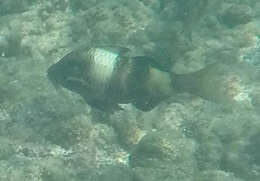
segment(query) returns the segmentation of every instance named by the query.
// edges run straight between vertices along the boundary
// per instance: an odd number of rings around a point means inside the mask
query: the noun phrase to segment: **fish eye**
[[[72,76],[78,77],[82,75],[82,69],[79,65],[75,65],[71,67],[69,71],[71,73],[68,73]]]

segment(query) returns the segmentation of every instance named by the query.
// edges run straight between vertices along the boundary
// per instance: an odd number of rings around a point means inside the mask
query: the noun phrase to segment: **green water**
[[[259,117],[260,109],[259,78],[260,58],[259,26],[260,4],[257,0],[132,0],[73,0],[35,0],[0,0],[0,181],[149,181],[258,181],[260,177],[260,126]],[[199,70],[213,63],[221,62],[232,70],[238,70],[238,78],[226,78],[231,96],[235,91],[235,104],[228,105],[209,101],[187,93],[180,93],[162,102],[150,112],[139,111],[131,105],[121,105],[125,109],[112,114],[107,114],[90,107],[83,99],[74,93],[64,89],[55,89],[46,76],[46,69],[71,51],[84,45],[118,45],[130,48],[135,55],[148,55],[154,57],[163,66],[178,74],[189,73]]]

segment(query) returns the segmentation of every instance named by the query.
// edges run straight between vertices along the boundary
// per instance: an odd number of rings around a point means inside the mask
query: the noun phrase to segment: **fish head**
[[[79,90],[83,89],[83,85],[82,81],[81,81],[84,76],[85,66],[86,66],[82,58],[73,52],[71,52],[65,56],[60,60],[56,63],[50,66],[47,71],[47,76],[48,78],[56,88],[61,86],[68,89],[79,93]]]

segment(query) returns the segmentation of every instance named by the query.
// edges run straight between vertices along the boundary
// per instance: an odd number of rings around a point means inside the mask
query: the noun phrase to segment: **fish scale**
[[[91,48],[88,52],[88,56],[91,64],[90,65],[89,73],[88,74],[91,78],[90,82],[94,84],[96,89],[100,92],[102,91],[103,92],[107,87],[107,85],[112,76],[117,60],[118,55],[114,53],[107,51],[103,49],[95,48]]]
[[[237,100],[233,100],[233,91],[237,92],[242,92],[241,87],[241,83],[235,79],[229,79],[230,75],[240,78],[240,67],[231,67],[235,70],[230,71],[230,67],[220,62],[209,66],[199,71],[188,74],[177,74],[168,71],[161,67],[152,57],[146,56],[138,56],[130,57],[125,54],[125,49],[114,47],[106,47],[104,48],[86,48],[74,51],[66,55],[58,62],[52,65],[48,69],[48,77],[54,85],[60,85],[82,96],[89,105],[100,110],[111,113],[121,109],[119,104],[131,103],[138,109],[145,111],[151,110],[162,101],[165,100],[179,92],[188,92],[206,99],[226,104],[235,105]]]

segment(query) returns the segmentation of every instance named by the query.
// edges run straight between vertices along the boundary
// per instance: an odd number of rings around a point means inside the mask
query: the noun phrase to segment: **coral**
[[[224,8],[222,13],[220,16],[222,22],[228,26],[231,27],[242,24],[250,23],[248,22],[252,21],[253,15],[252,8],[251,10],[250,6],[237,4],[233,4]]]
[[[163,0],[159,1],[147,0],[126,1],[122,0],[105,1],[97,0],[56,0],[36,1],[22,0],[18,1],[0,0],[0,7],[0,146],[0,180],[48,181],[119,180],[158,181],[163,180],[194,181],[219,180],[240,181],[246,180],[258,181],[260,172],[259,137],[259,114],[260,108],[259,81],[259,27],[260,3],[256,0],[220,0],[216,1],[204,0]],[[231,106],[230,110],[224,105],[204,100],[186,93],[178,94],[162,103],[158,107],[147,113],[140,112],[130,105],[122,105],[124,110],[110,116],[92,109],[79,97],[66,90],[54,88],[46,78],[46,69],[70,51],[83,45],[105,45],[103,44],[127,46],[137,55],[151,55],[164,67],[176,73],[193,72],[218,61],[222,66],[222,90],[227,96],[236,100],[239,106]],[[245,101],[247,106],[241,106]]]
[[[147,135],[141,140],[133,151],[130,157],[130,164],[134,171],[141,180],[157,180],[166,177],[166,180],[188,180],[194,177],[195,172],[196,168],[193,164],[193,155],[195,146],[193,142],[187,139],[175,138],[168,132],[164,131],[163,133],[157,132]]]

